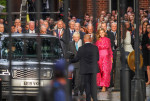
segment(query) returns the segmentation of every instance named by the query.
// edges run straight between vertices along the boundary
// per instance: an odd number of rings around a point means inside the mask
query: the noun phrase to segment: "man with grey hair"
[[[114,40],[115,40],[114,36],[112,32],[107,30],[107,22],[106,24],[105,22],[101,24],[101,28],[103,28],[107,34],[107,36],[111,41],[111,47],[113,50],[114,44]]]
[[[110,86],[113,86],[114,84],[114,82],[113,77],[115,76],[114,72],[115,74],[114,70],[115,72],[116,64],[117,50],[116,51],[117,47],[117,23],[115,22],[114,21],[111,25],[111,31],[114,37],[114,44],[112,49],[113,53],[113,61],[111,75],[111,79]]]
[[[45,24],[41,25],[40,30],[40,34],[47,34],[46,31],[47,30],[45,25],[43,25]]]
[[[81,25],[80,27],[80,23],[76,22],[78,23],[75,23],[75,32],[81,33],[80,34],[80,39],[82,39],[82,41],[85,34],[84,32],[80,31]]]
[[[88,34],[89,35],[90,35],[92,40],[91,40],[93,44],[95,41],[95,36],[93,32],[94,31],[93,26],[92,24],[88,24],[87,28]]]
[[[68,33],[70,42],[71,41],[73,41],[72,37],[74,32],[75,32],[75,28],[74,30],[75,26],[75,21],[74,20],[70,20],[69,22],[69,26]]]
[[[115,46],[112,48],[116,49],[117,47],[117,23],[115,22],[114,21],[111,25],[111,31],[113,34],[115,38],[115,40],[114,43],[115,41]]]
[[[83,88],[81,84],[81,75],[79,73],[79,69],[80,67],[79,62],[71,64],[75,67],[74,68],[73,77],[75,78],[74,81],[75,79],[74,84],[74,96],[78,96],[78,92],[80,89],[80,93],[82,96],[83,92],[83,89],[80,88]],[[79,47],[83,46],[81,45],[83,44],[81,39],[80,38],[80,33],[76,32],[74,32],[73,37],[73,42],[72,40],[69,44],[69,51],[72,52],[76,57],[77,52],[79,48]]]
[[[68,44],[69,44],[69,36],[67,32],[66,34],[66,29],[64,27],[65,24],[64,23],[62,20],[58,20],[60,21],[57,21],[57,29],[53,31],[53,35],[59,38],[61,44],[64,51],[65,52],[66,52]]]
[[[15,32],[18,33],[20,32],[18,31],[21,26],[21,20],[19,19],[15,19],[15,24],[14,22],[15,28]]]
[[[33,21],[29,21],[29,30],[25,30],[24,33],[36,33],[37,31],[35,29],[35,22]]]
[[[43,24],[45,25],[47,30],[47,34],[52,34],[51,30],[49,26],[49,24],[47,20],[44,20]]]

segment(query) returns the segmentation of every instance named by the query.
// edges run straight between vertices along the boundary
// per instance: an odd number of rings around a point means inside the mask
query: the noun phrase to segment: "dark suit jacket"
[[[69,39],[68,38],[68,34],[66,30],[64,29],[63,28],[64,33],[63,36],[59,39],[65,43],[67,43]],[[58,39],[59,37],[58,29],[54,31],[56,32]]]
[[[111,46],[112,50],[115,44],[114,41],[115,41],[115,37],[113,33],[109,31],[107,31],[107,35],[109,36],[107,36],[111,41]]]
[[[77,55],[77,51],[75,45],[75,41],[71,41],[69,44],[69,51],[71,52],[76,56]],[[79,62],[73,64],[75,68],[79,68]],[[82,44],[83,46],[83,41]]]
[[[63,35],[60,39],[60,42],[62,47],[64,51],[64,54],[66,54],[66,50],[68,50],[69,38],[69,36],[67,30],[63,29],[64,30],[64,34]],[[59,38],[58,29],[54,31],[56,32],[58,38]]]
[[[67,32],[68,30],[68,35],[69,41],[72,41],[72,36],[74,36],[70,33],[70,29],[68,27]]]
[[[80,74],[83,74],[81,75],[85,74],[94,73],[98,73],[99,71],[98,65],[97,63],[99,59],[99,52],[97,46],[94,45],[90,43],[87,43],[85,44],[79,48],[79,49],[75,58],[70,61],[73,63],[80,61]]]
[[[83,40],[85,33],[81,31],[79,32],[80,34],[80,39]]]

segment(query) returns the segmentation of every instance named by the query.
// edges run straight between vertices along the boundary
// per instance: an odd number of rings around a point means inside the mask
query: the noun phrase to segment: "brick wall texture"
[[[148,9],[149,6],[150,8],[150,0],[139,0],[139,7],[141,8]]]
[[[99,16],[100,12],[103,10],[107,12],[109,9],[109,4],[110,0],[96,0],[96,8],[97,16]],[[150,5],[150,0],[139,0],[139,8],[141,8],[148,9],[148,8]],[[92,3],[93,0],[87,0],[87,6],[86,10],[88,14],[92,15],[93,8]]]
[[[97,16],[99,16],[100,12],[103,10],[107,12],[109,9],[109,0],[96,0],[96,8]],[[93,9],[93,4],[92,6],[93,1],[92,3],[93,0],[87,0],[87,13],[91,15],[94,13],[92,13]]]

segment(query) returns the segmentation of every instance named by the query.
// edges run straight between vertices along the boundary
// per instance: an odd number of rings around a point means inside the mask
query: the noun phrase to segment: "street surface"
[[[112,91],[113,88],[109,88],[107,92],[100,92],[98,89],[98,101],[120,101],[120,92],[119,91],[117,92]],[[146,87],[146,100],[144,101],[150,101],[150,85]],[[86,97],[85,94],[82,96],[77,97],[78,101],[86,101],[85,98]]]

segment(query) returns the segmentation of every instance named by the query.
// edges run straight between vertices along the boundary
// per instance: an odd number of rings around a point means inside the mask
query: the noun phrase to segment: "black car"
[[[26,34],[12,34],[10,39],[10,35],[2,35],[1,37],[0,46],[1,50],[0,69],[0,77],[2,80],[2,95],[3,97],[7,97],[9,93],[11,87],[11,94],[14,95],[25,95],[23,94],[30,95],[34,95],[38,93],[38,88],[44,86],[48,85],[52,80],[53,76],[53,70],[55,62],[59,59],[64,57],[63,48],[62,50],[61,44],[58,38],[50,35],[27,34]],[[11,85],[10,83],[11,80]]]

